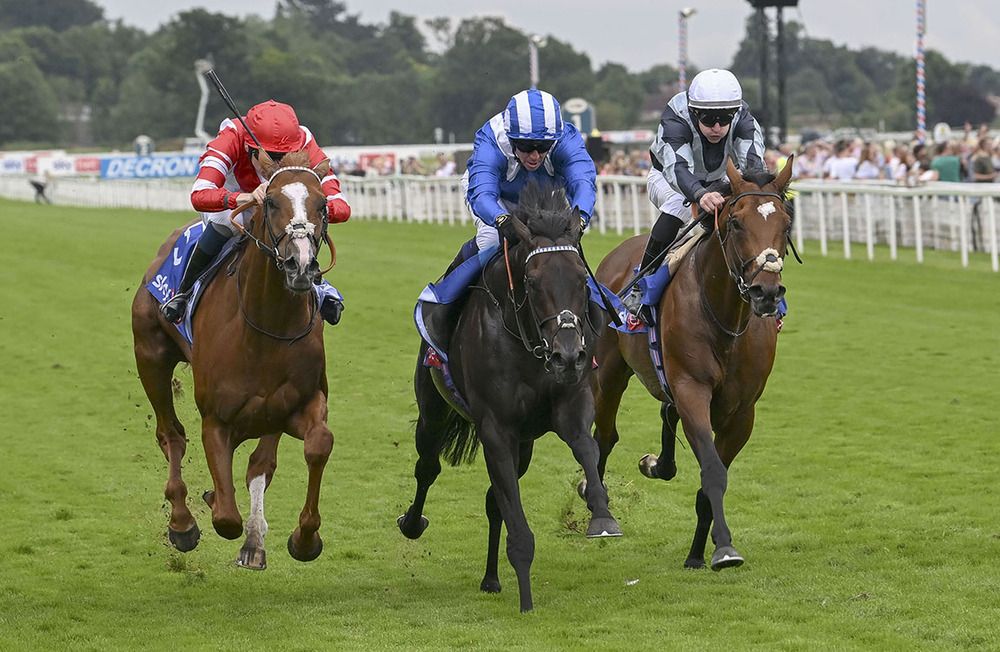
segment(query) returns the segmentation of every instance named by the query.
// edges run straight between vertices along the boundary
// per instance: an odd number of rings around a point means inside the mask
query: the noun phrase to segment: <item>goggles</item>
[[[533,140],[511,139],[511,143],[514,149],[525,153],[538,152],[543,154],[548,152],[556,142],[551,140]]]
[[[707,109],[692,109],[693,113],[701,124],[707,127],[712,127],[717,124],[724,127],[731,124],[737,111],[736,109],[715,110]]]
[[[265,150],[267,154],[273,162],[278,163],[283,158],[286,153],[282,152],[273,152]],[[247,149],[249,153],[252,158],[259,158],[259,148],[251,147]]]

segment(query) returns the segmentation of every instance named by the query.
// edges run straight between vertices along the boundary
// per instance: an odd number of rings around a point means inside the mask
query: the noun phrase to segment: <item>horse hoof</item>
[[[717,548],[712,557],[711,567],[713,571],[719,571],[725,568],[734,567],[738,567],[744,563],[743,557],[731,546],[725,546]]]
[[[397,519],[397,524],[402,534],[408,538],[414,540],[419,538],[429,525],[429,521],[425,516],[421,515],[417,521],[413,522],[407,520],[407,514],[402,514]]]
[[[313,548],[307,551],[299,551],[293,542],[295,535],[294,531],[293,534],[289,536],[287,544],[288,551],[291,557],[301,562],[309,562],[315,560],[321,553],[323,549],[323,544],[322,540],[318,534],[315,535],[316,543]]]
[[[586,534],[587,538],[606,538],[621,537],[622,533],[616,520],[612,517],[605,517],[603,518],[592,518]]]
[[[214,507],[214,500],[215,494],[214,490],[207,490],[201,495],[204,501],[210,508]]]
[[[236,563],[237,567],[246,568],[252,570],[266,570],[266,556],[265,549],[261,548],[251,547],[244,545],[240,551]]]
[[[213,519],[213,526],[216,532],[222,537],[229,540],[234,540],[239,538],[244,535],[244,530],[242,522],[238,520],[221,519],[217,520]]]
[[[668,481],[675,477],[677,473],[677,469],[676,464],[672,462],[670,465],[657,464],[656,471],[656,477],[664,481]]]
[[[642,475],[648,478],[654,479],[658,477],[656,473],[656,468],[658,461],[657,457],[652,454],[646,454],[639,460],[639,469]]]
[[[705,569],[705,563],[703,559],[694,557],[690,557],[685,560],[684,567],[687,569],[694,570]]]
[[[179,532],[172,529],[168,528],[168,539],[173,547],[181,552],[188,552],[196,548],[200,539],[200,530],[195,523],[190,529],[184,532]]]
[[[480,588],[481,592],[496,594],[501,592],[501,586],[499,580],[496,578],[490,578],[484,577],[481,583]]]

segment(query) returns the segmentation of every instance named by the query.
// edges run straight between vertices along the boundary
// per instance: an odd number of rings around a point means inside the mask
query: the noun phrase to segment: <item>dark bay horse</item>
[[[644,476],[668,480],[676,474],[674,447],[677,417],[701,468],[701,486],[695,498],[697,525],[685,567],[703,568],[706,542],[710,527],[715,548],[710,565],[715,570],[743,564],[725,520],[723,501],[730,464],[749,439],[754,424],[755,404],[763,391],[775,357],[777,326],[774,317],[786,289],[781,284],[781,273],[791,221],[783,203],[792,168],[791,157],[777,177],[762,171],[743,178],[730,161],[726,167],[733,194],[718,215],[714,232],[696,246],[681,263],[662,298],[657,312],[664,367],[671,398],[664,392],[651,361],[647,336],[605,330],[598,344],[597,357],[599,368],[594,381],[596,412],[595,434],[601,453],[599,468],[602,479],[608,457],[619,437],[615,422],[622,395],[633,373],[661,404],[661,454],[644,456],[639,467]],[[645,236],[637,236],[622,243],[603,260],[595,276],[616,292],[629,282],[645,247]]]
[[[590,435],[595,410],[589,380],[597,334],[603,326],[603,312],[588,301],[586,269],[579,250],[581,231],[579,211],[569,208],[563,191],[531,185],[524,190],[514,221],[519,242],[509,250],[509,269],[503,255],[493,260],[483,271],[480,284],[471,291],[450,341],[450,364],[456,386],[467,402],[471,424],[452,408],[436,387],[431,369],[423,365],[428,345],[421,343],[415,375],[415,390],[419,414],[416,426],[416,497],[406,513],[398,519],[399,530],[410,539],[420,537],[429,521],[421,514],[428,490],[441,470],[441,455],[453,464],[471,460],[480,441],[491,482],[484,501],[489,527],[486,569],[480,590],[495,593],[501,590],[497,569],[501,524],[507,527],[507,556],[517,575],[521,612],[533,609],[529,570],[534,556],[534,539],[522,507],[518,480],[528,469],[535,439],[552,430],[569,445],[590,484],[585,496],[592,515],[587,536],[620,536],[620,529],[608,509],[607,491],[597,477],[598,447]]]
[[[193,347],[161,315],[156,301],[145,287],[182,233],[179,229],[162,246],[139,287],[131,307],[136,361],[140,378],[156,417],[156,437],[170,468],[165,493],[171,507],[167,537],[178,550],[186,552],[196,547],[201,533],[186,503],[187,489],[180,470],[186,447],[185,432],[175,413],[172,390],[173,370],[180,361],[192,364],[195,398],[202,420],[202,439],[215,490],[204,495],[211,508],[214,529],[226,539],[236,539],[244,533],[244,523],[235,501],[232,468],[234,448],[249,438],[261,438],[249,461],[246,478],[251,501],[246,540],[236,563],[259,570],[265,568],[263,497],[275,471],[278,440],[283,432],[303,440],[309,478],[305,503],[297,527],[288,539],[288,550],[296,560],[311,561],[321,553],[319,498],[322,475],[334,441],[327,424],[327,385],[322,320],[317,318],[317,301],[313,287],[321,275],[316,255],[326,235],[326,201],[320,181],[330,168],[328,160],[309,168],[307,152],[287,154],[279,165],[265,166],[264,175],[270,179],[265,200],[245,229],[250,238],[236,248],[205,292],[193,320]]]

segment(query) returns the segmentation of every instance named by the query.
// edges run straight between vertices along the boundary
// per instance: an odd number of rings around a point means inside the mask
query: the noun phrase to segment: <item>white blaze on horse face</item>
[[[771,201],[765,203],[758,206],[757,209],[766,222],[768,216],[777,210]]]
[[[312,258],[311,246],[307,236],[313,235],[316,226],[308,221],[307,216],[305,201],[308,196],[308,189],[302,182],[293,182],[282,187],[281,192],[291,200],[293,211],[293,217],[285,229],[297,251],[297,256],[300,269],[307,269]]]

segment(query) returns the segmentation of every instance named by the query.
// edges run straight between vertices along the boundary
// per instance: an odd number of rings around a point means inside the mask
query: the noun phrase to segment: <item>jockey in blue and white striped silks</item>
[[[559,103],[550,93],[532,88],[518,93],[511,98],[504,111],[495,115],[478,130],[475,136],[473,150],[461,183],[468,207],[475,218],[478,231],[476,241],[480,251],[499,243],[499,236],[494,224],[500,215],[511,213],[518,202],[520,192],[531,178],[564,187],[569,205],[579,208],[584,224],[589,223],[596,198],[596,168],[586,149],[584,139],[572,124],[564,123]],[[528,152],[515,148],[515,143],[537,148]],[[548,151],[537,151],[550,143]]]

